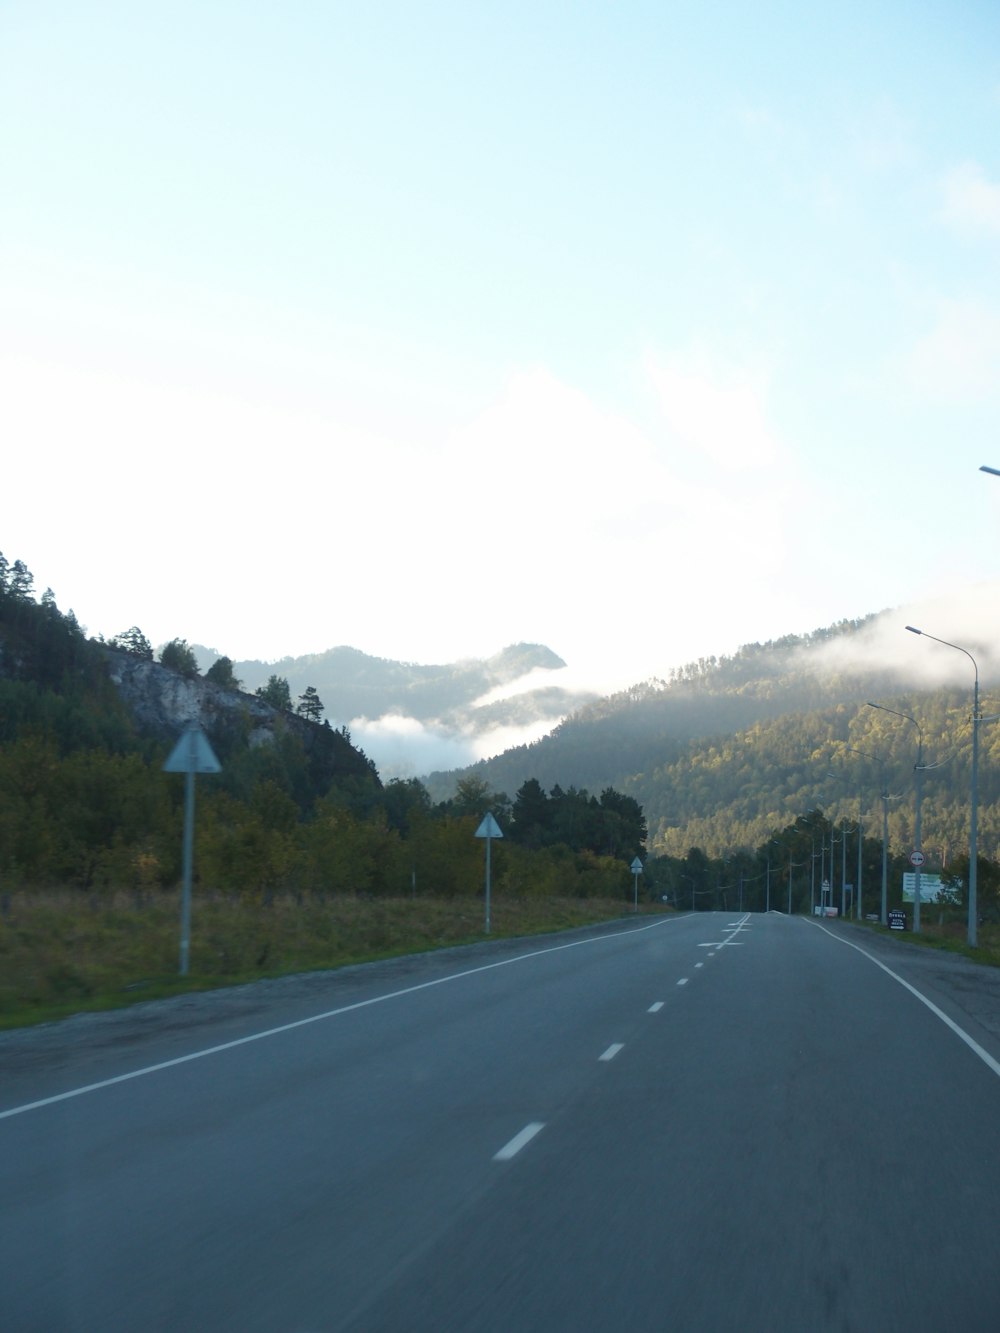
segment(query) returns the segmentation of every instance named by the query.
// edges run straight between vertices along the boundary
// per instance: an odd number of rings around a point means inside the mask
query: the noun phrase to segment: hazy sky
[[[997,573],[1000,481],[976,470],[1000,462],[1000,13],[996,0],[909,3],[641,2],[271,3],[4,0],[0,5],[0,343],[3,355],[0,550],[21,559],[94,634],[139,625],[155,643],[178,635],[237,657],[275,658],[349,644],[374,654],[428,662],[491,653],[516,640],[543,641],[591,679],[623,685],[697,657],[975,584]]]

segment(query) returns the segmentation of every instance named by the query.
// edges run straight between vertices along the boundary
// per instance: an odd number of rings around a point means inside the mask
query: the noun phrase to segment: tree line
[[[824,879],[830,884],[829,904],[854,914],[859,882],[863,914],[880,913],[882,890],[882,835],[871,836],[861,828],[860,882],[858,876],[858,821],[814,808],[782,826],[770,829],[767,836],[755,846],[713,856],[697,845],[680,854],[651,854],[645,865],[644,890],[655,898],[664,899],[679,910],[764,911],[768,909],[807,915],[819,901]],[[941,877],[945,899],[939,904],[925,899],[925,910],[965,920],[970,859],[966,851],[957,851]],[[977,856],[977,906],[982,919],[1000,923],[1000,864],[986,856]],[[907,854],[889,850],[886,859],[886,906],[912,912],[912,905],[903,900],[903,875],[912,870]]]
[[[316,691],[306,688],[293,711],[287,683],[276,676],[256,693],[277,711],[271,744],[248,744],[256,720],[238,712],[210,734],[223,772],[199,780],[195,865],[200,882],[218,891],[237,894],[320,893],[461,895],[481,892],[483,856],[474,831],[487,808],[492,810],[506,836],[494,853],[495,890],[520,895],[625,896],[630,882],[626,863],[645,845],[645,820],[635,799],[606,787],[599,798],[577,789],[545,791],[527,782],[512,800],[482,783],[466,782],[452,798],[435,803],[418,779],[382,782],[373,764],[352,742],[346,728],[331,729]],[[89,639],[72,614],[60,612],[50,591],[37,603],[31,574],[20,560],[9,567],[0,555],[0,894],[13,888],[74,887],[86,892],[125,887],[140,896],[174,886],[180,877],[183,783],[161,769],[172,740],[140,730],[109,679],[108,652],[126,652],[152,662],[154,649],[137,626],[106,642]],[[159,651],[160,665],[187,677],[199,674],[187,641],[178,638]],[[224,689],[238,689],[229,660],[221,657],[203,677]],[[301,722],[282,721],[292,711]]]

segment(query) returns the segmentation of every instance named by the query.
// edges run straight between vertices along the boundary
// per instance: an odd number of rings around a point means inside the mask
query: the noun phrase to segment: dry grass
[[[269,903],[235,895],[196,894],[193,909],[189,978],[178,976],[180,902],[177,892],[142,896],[120,893],[89,895],[67,891],[5,893],[0,914],[0,1027],[19,1026],[84,1010],[117,1007],[142,999],[433,949],[485,939],[483,904],[474,899],[311,897],[279,896]],[[493,902],[491,915],[493,936],[528,935],[626,916],[629,907],[620,900],[547,899]]]

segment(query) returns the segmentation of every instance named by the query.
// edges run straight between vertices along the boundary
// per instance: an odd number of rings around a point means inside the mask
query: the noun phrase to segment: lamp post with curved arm
[[[922,728],[915,718],[910,715],[877,703],[868,701],[867,706],[885,711],[910,722],[916,727],[918,735],[917,761],[914,768],[915,780],[915,806],[914,851],[916,855],[912,862],[914,870],[914,896],[913,929],[914,933],[920,933],[920,908],[921,904],[920,881],[922,857],[921,828],[922,778],[924,770],[922,748]]]
[[[885,760],[880,756],[851,747],[845,747],[850,751],[872,760],[878,764],[881,772],[881,795],[883,814],[882,849],[881,903],[880,920],[883,926],[887,925],[887,885],[888,805],[889,796],[885,770]]]
[[[968,903],[967,941],[971,948],[977,946],[977,837],[978,813],[978,742],[980,717],[978,664],[972,654],[960,646],[932,635],[908,624],[906,630],[963,653],[972,662],[974,669],[974,685],[972,723],[972,766],[970,804]]]
[[[816,915],[815,870],[815,862],[818,856],[822,857],[822,851],[817,854],[815,846],[815,826],[807,821],[804,826],[804,831],[808,830],[811,836],[810,853],[810,915]],[[803,826],[803,817],[799,816],[796,822],[797,826]]]
[[[859,812],[857,829],[858,843],[858,875],[852,905],[856,919],[860,919],[860,910],[859,906],[861,889],[861,859],[863,835],[863,826],[862,795],[859,790]],[[846,917],[846,879],[847,821],[844,817],[842,823],[841,898],[841,918]],[[827,776],[837,781],[845,780],[842,775],[830,772]]]
[[[857,864],[857,880],[853,907],[855,919],[860,921],[862,914],[863,828],[863,786],[859,786],[858,794],[859,804],[859,810],[857,831],[858,837]],[[839,775],[829,774],[834,777]]]

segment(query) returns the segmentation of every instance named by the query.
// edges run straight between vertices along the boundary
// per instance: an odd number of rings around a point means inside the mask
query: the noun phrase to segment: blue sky
[[[995,620],[1000,481],[976,470],[1000,460],[1000,11],[994,3],[698,4],[603,3],[115,4],[0,3],[0,314],[5,438],[0,543],[95,634],[139,624],[156,643],[177,635],[241,658],[318,652],[338,644],[421,662],[488,654],[518,639],[546,642],[584,678],[612,687],[748,643],[930,598]],[[925,627],[946,637],[966,630],[952,620]]]

